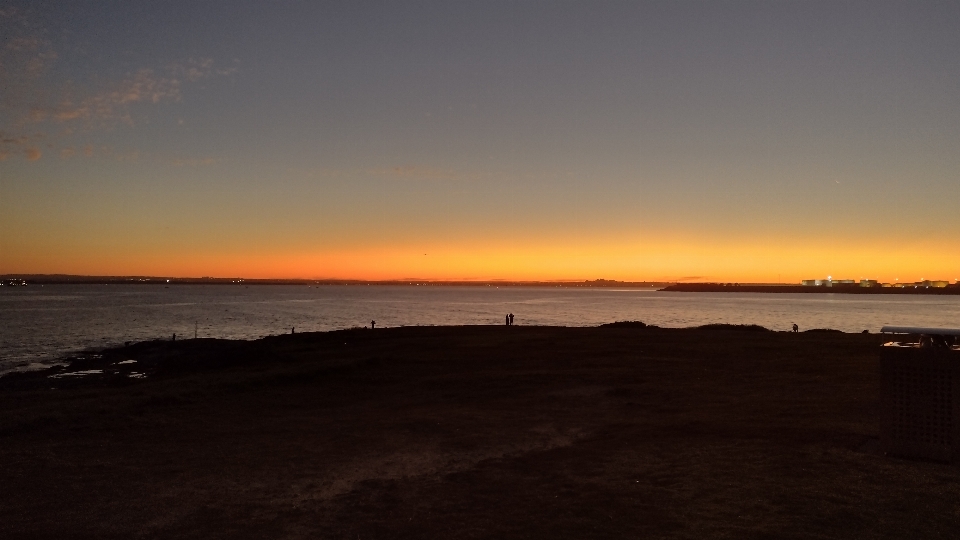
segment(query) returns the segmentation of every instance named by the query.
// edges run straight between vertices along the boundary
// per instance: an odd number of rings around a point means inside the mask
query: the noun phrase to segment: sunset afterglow
[[[715,281],[787,282],[826,277],[954,281],[960,267],[960,214],[955,210],[960,162],[956,6],[935,3],[765,2],[505,3],[279,3],[71,3],[53,7],[17,1],[0,10],[0,78],[4,81],[0,122],[0,274],[149,275],[359,279]]]

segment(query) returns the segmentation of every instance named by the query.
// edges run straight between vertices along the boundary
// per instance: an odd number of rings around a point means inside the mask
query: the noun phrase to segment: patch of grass
[[[761,332],[768,332],[772,331],[760,325],[748,324],[737,324],[716,323],[712,324],[702,325],[696,328],[699,330],[727,330],[738,331]]]
[[[648,328],[646,327],[656,328],[656,326],[648,325],[640,321],[618,321],[610,323],[605,323],[600,325],[601,328]]]

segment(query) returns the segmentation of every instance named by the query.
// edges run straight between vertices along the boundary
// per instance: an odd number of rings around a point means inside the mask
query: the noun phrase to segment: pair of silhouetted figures
[[[514,315],[511,313],[505,316],[505,322],[507,326],[513,325],[514,319]]]

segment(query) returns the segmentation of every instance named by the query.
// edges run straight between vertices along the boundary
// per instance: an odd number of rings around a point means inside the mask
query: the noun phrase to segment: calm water
[[[36,367],[76,350],[171,336],[193,337],[195,329],[200,337],[247,338],[298,331],[321,331],[368,325],[371,320],[377,320],[377,326],[502,324],[505,313],[513,312],[519,325],[589,326],[619,320],[638,320],[672,328],[714,323],[757,324],[781,331],[796,323],[802,328],[832,328],[850,332],[877,331],[883,324],[960,327],[960,297],[817,294],[671,293],[640,289],[619,290],[522,287],[327,286],[157,285],[51,285],[0,288],[0,371]]]

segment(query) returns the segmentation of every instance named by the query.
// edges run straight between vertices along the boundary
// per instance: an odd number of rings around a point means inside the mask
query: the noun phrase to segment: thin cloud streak
[[[54,143],[46,135],[56,133],[55,139],[70,138],[78,129],[87,134],[119,125],[133,126],[138,123],[137,107],[182,101],[184,88],[209,78],[231,76],[237,72],[237,66],[227,67],[217,66],[212,58],[191,58],[171,63],[162,69],[143,67],[116,79],[98,79],[104,81],[90,89],[76,84],[59,73],[57,62],[60,56],[52,42],[44,37],[48,33],[15,8],[0,9],[0,19],[6,38],[0,49],[0,77],[4,88],[0,95],[0,124],[5,128],[0,134],[0,154],[4,159],[21,153],[30,161],[40,160],[39,141],[43,140],[48,146]],[[65,142],[60,157],[69,157],[75,154],[69,150],[76,145]],[[84,151],[85,156],[91,156],[93,151]]]
[[[460,178],[456,171],[420,165],[404,165],[385,168],[368,169],[366,172],[371,175],[376,176],[409,179],[446,180],[454,180]]]
[[[416,165],[406,165],[347,168],[339,169],[323,167],[315,168],[287,168],[289,172],[310,178],[332,180],[348,178],[354,179],[365,178],[412,181],[446,181],[469,182],[510,180],[515,181],[544,181],[560,179],[571,174],[554,171],[530,172],[513,172],[502,170],[476,171],[478,170],[466,171],[420,164]]]
[[[173,64],[167,68],[168,75],[159,75],[152,69],[144,68],[106,86],[98,91],[84,96],[65,83],[52,93],[60,96],[55,103],[45,102],[41,96],[51,92],[35,92],[36,100],[25,107],[6,107],[7,114],[0,115],[1,119],[12,128],[13,133],[0,132],[0,151],[6,156],[13,155],[17,149],[23,149],[30,143],[46,139],[48,131],[57,132],[60,138],[67,138],[75,133],[77,124],[87,133],[110,128],[118,124],[133,126],[137,123],[133,107],[140,105],[156,105],[167,102],[182,102],[184,82],[193,84],[202,79],[213,76],[229,76],[236,72],[236,68],[214,69],[212,59],[192,59],[185,63]],[[83,153],[89,157],[94,153],[86,148]],[[54,125],[64,126],[53,129],[42,129]],[[5,66],[0,69],[0,74],[8,73]],[[39,130],[29,135],[28,130]]]
[[[214,158],[176,158],[170,161],[170,163],[175,166],[180,167],[189,166],[187,167],[205,166],[212,165],[217,163],[221,160]]]
[[[118,121],[131,125],[135,122],[128,106],[141,103],[158,104],[162,102],[178,102],[182,100],[182,88],[184,80],[192,83],[211,75],[230,74],[234,72],[230,70],[214,70],[212,59],[190,60],[185,64],[174,64],[167,68],[168,75],[158,75],[153,69],[143,68],[110,85],[94,94],[78,98],[71,95],[71,91],[63,87],[59,93],[63,96],[57,105],[38,104],[31,107],[26,122],[39,123],[48,121],[67,122],[75,120],[95,121],[103,123]]]

